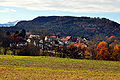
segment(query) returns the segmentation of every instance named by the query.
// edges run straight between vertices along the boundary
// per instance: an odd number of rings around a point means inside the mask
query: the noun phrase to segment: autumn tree
[[[95,42],[91,40],[90,42],[89,40],[89,46],[88,44],[90,54],[92,55],[91,59],[96,59],[97,52],[96,47],[96,42]]]
[[[27,49],[26,47],[25,49],[20,51],[18,55],[27,56],[39,56],[40,55],[39,50],[39,48],[33,44],[31,44],[27,45]]]
[[[44,27],[40,29],[36,28],[31,31],[33,35],[34,34],[39,35],[41,40],[43,41],[42,46],[43,55],[46,55],[44,54],[45,48],[45,42],[46,44],[45,40],[45,36],[51,35],[53,33],[51,33],[46,29]]]
[[[77,48],[80,49],[81,45],[81,41],[79,40]]]
[[[109,60],[110,57],[108,47],[107,46],[107,42],[103,41],[99,43],[98,44],[96,50],[97,48],[97,52],[96,59],[101,60]]]
[[[113,50],[111,56],[112,60],[120,60],[120,45],[116,44],[113,48]]]
[[[67,52],[67,56],[69,56],[71,58],[77,58],[77,53],[76,52],[77,48],[73,45],[75,44],[70,44],[67,49],[68,51]]]

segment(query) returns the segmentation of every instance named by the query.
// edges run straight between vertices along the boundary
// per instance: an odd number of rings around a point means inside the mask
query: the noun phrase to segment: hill
[[[14,56],[6,55],[8,56],[2,55],[0,55],[0,79],[3,80],[7,80],[5,79],[12,80],[19,80],[17,79],[24,80],[102,80],[120,80],[120,62],[106,61],[88,60],[71,59],[65,58],[50,57],[46,56]]]
[[[66,16],[41,16],[39,17],[38,17],[32,20],[28,21],[21,21],[16,24],[13,28],[15,30],[19,30],[24,28],[25,29],[28,31],[30,31],[34,29],[39,29],[44,28],[56,34],[56,33],[60,33],[62,37],[63,36],[75,36],[86,37],[91,38],[98,34],[102,34],[106,36],[120,36],[120,24],[117,23],[108,19],[104,18],[98,18],[82,17]]]

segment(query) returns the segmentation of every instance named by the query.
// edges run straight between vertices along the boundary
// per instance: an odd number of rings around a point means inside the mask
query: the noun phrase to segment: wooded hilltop
[[[42,16],[38,17],[32,20],[26,21],[22,21],[18,22],[15,26],[9,28],[8,30],[10,31],[14,31],[24,29],[27,31],[32,31],[34,29],[44,29],[42,28],[46,29],[51,32],[55,34],[59,33],[62,36],[77,36],[89,38],[92,38],[99,34],[101,34],[105,36],[114,36],[119,37],[120,35],[120,24],[118,24],[118,23],[105,18],[99,18],[83,17],[66,16]]]

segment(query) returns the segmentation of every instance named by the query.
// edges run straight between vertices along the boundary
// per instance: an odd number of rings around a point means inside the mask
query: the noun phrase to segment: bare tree
[[[46,44],[45,40],[45,36],[48,36],[52,34],[53,33],[50,33],[47,29],[43,28],[40,29],[36,28],[30,32],[33,34],[41,36],[40,37],[39,41],[41,39],[43,41],[42,45],[43,55],[46,55],[44,54],[45,48],[45,42]]]

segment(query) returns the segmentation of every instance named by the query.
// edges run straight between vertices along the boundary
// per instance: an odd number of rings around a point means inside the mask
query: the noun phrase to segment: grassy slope
[[[0,79],[5,80],[5,79],[14,80],[21,80],[19,79],[28,80],[38,79],[41,80],[60,80],[80,80],[84,79],[93,80],[102,80],[100,79],[107,80],[120,80],[120,62],[107,61],[103,61],[87,60],[81,60],[73,59],[61,58],[37,56],[38,57],[24,56],[6,56],[0,55]]]

